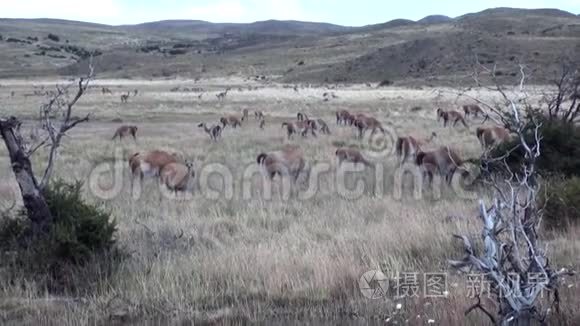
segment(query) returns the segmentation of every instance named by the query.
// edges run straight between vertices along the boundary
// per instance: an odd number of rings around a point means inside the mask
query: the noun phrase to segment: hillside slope
[[[580,17],[570,13],[552,9],[532,10],[498,8],[454,18],[435,15],[426,17],[416,22],[400,19],[384,23],[354,28],[322,23],[272,20],[247,24],[216,24],[198,20],[161,21],[129,26],[113,26],[48,19],[0,19],[0,78],[78,74],[92,52],[96,54],[95,61],[99,75],[103,77],[128,78],[189,78],[237,75],[247,77],[262,76],[288,82],[375,82],[387,79],[395,82],[442,83],[453,81],[469,75],[476,57],[485,64],[497,64],[499,70],[506,78],[513,74],[519,63],[525,63],[533,75],[533,82],[544,82],[551,77],[561,56],[577,57],[580,50]]]

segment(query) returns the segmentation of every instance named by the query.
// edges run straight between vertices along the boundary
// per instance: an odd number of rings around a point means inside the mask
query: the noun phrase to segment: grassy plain
[[[435,119],[436,107],[455,108],[469,100],[455,96],[450,88],[440,95],[435,89],[371,88],[361,85],[332,89],[303,87],[297,92],[280,84],[253,84],[235,79],[151,81],[97,80],[89,93],[78,104],[75,115],[92,114],[91,121],[73,130],[63,143],[56,168],[56,177],[85,180],[86,198],[110,211],[118,223],[118,242],[131,254],[112,278],[99,281],[94,292],[73,297],[48,295],[34,284],[0,282],[0,320],[2,324],[41,324],[67,325],[123,323],[242,324],[250,322],[299,324],[376,323],[465,325],[464,310],[472,304],[464,278],[448,268],[447,259],[460,258],[463,252],[451,235],[465,234],[478,239],[481,225],[476,216],[477,197],[490,198],[484,190],[462,196],[448,187],[442,187],[440,197],[426,190],[419,199],[414,198],[410,180],[396,186],[397,162],[391,151],[394,137],[410,134],[426,137],[434,131],[439,135],[430,146],[448,145],[458,150],[463,157],[476,157],[481,151],[473,131],[481,120],[469,120],[470,127],[443,128]],[[139,199],[131,196],[126,158],[132,151],[165,148],[193,160],[197,177],[192,197],[178,199],[160,198],[156,182],[146,181]],[[312,184],[305,175],[301,180],[299,195],[285,200],[276,189],[269,200],[261,194],[261,176],[253,171],[258,153],[277,149],[289,142],[301,146],[311,167],[328,165],[328,170],[316,178],[317,190],[307,199],[300,198]],[[36,81],[4,80],[0,89],[0,116],[15,115],[31,125],[43,98],[31,95],[36,88],[54,86],[55,80]],[[377,301],[363,298],[357,285],[363,272],[379,269],[390,277],[397,272],[418,273],[419,297],[395,298],[394,292]],[[356,145],[371,151],[387,149],[375,158],[376,168],[346,177],[348,189],[359,179],[366,187],[358,194],[342,193],[336,180],[337,165],[334,154],[337,145]],[[371,113],[381,120],[388,131],[386,140],[357,140],[353,128],[335,125],[334,111],[341,109]],[[580,230],[574,228],[563,234],[542,234],[555,266],[580,267]],[[293,119],[298,111],[327,120],[333,135],[287,141],[280,122]],[[239,129],[226,128],[220,141],[215,143],[197,126],[199,122],[215,123],[222,114],[240,114],[243,109],[250,109],[250,119]],[[562,286],[562,314],[555,317],[558,323],[579,324],[580,289],[573,279]],[[446,297],[428,298],[423,295],[423,273],[447,273],[448,291]],[[0,145],[0,190],[5,203],[16,189],[5,148]],[[110,138],[121,123],[138,125],[138,141],[111,142]],[[117,184],[114,173],[105,172],[119,160],[121,188],[107,192],[112,198],[102,198],[93,189],[106,189]],[[212,196],[221,183],[213,171],[232,176],[233,192]],[[474,88],[470,95],[493,102],[495,94]],[[263,110],[267,124],[261,131],[251,112]],[[201,100],[198,92],[171,92],[176,86],[204,88]],[[138,88],[139,94],[121,105],[119,95]],[[474,312],[467,321],[479,324],[487,322],[484,316]],[[46,161],[46,153],[40,152],[33,158],[37,169]],[[215,95],[227,87],[233,88],[224,101],[218,101]],[[114,95],[101,95],[100,86],[110,87]],[[540,89],[529,89],[533,99],[538,99]],[[323,93],[334,93],[336,97],[324,102]],[[248,186],[250,196],[243,196]]]

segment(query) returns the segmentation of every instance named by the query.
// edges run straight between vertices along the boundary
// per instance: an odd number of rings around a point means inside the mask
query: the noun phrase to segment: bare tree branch
[[[557,289],[560,278],[573,273],[564,269],[559,274],[552,271],[545,251],[541,247],[537,232],[541,219],[542,212],[537,203],[540,186],[537,176],[536,163],[541,154],[541,144],[542,138],[540,132],[542,125],[535,117],[536,113],[528,103],[525,89],[526,73],[524,65],[520,65],[520,83],[516,92],[512,97],[495,79],[494,72],[496,68],[490,69],[476,63],[477,70],[473,73],[476,82],[481,83],[479,71],[488,72],[495,86],[490,88],[497,92],[504,102],[504,109],[499,105],[487,105],[490,110],[507,129],[516,136],[517,145],[499,157],[491,157],[485,151],[480,160],[484,171],[491,166],[500,166],[504,171],[498,175],[496,171],[486,170],[487,175],[490,179],[486,184],[496,191],[496,197],[488,210],[483,200],[479,202],[479,216],[483,224],[482,230],[483,252],[477,252],[467,237],[459,235],[453,236],[461,240],[465,255],[461,261],[453,260],[449,262],[452,267],[462,271],[469,269],[482,273],[495,286],[494,298],[500,309],[496,319],[483,305],[480,299],[465,313],[478,309],[484,312],[493,323],[505,325],[511,322],[527,324],[533,319],[542,323],[546,315],[539,303],[538,298],[543,291],[553,291],[558,298]],[[521,150],[524,154],[518,170],[506,162],[515,150]],[[552,112],[559,112],[560,107],[552,107]],[[557,94],[555,100],[563,96]]]

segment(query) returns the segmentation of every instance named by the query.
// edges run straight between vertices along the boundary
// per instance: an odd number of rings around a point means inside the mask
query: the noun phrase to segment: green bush
[[[0,265],[8,274],[0,277],[15,280],[23,278],[30,279],[41,284],[50,291],[59,292],[74,292],[84,290],[96,283],[90,280],[99,280],[111,274],[122,257],[121,251],[117,249],[115,237],[116,224],[109,214],[94,206],[83,201],[81,197],[82,183],[78,182],[71,184],[59,181],[53,183],[43,192],[54,219],[47,233],[33,236],[31,221],[22,213],[15,217],[3,218],[0,222]]]
[[[543,119],[543,124],[539,131],[542,137],[541,144],[541,155],[537,162],[537,168],[539,173],[544,176],[558,175],[567,176],[580,176],[580,127],[573,124],[560,121],[551,121],[547,119]],[[519,147],[511,153],[507,160],[508,164],[513,171],[520,171],[524,155],[523,148]],[[491,153],[492,157],[501,157],[509,150],[517,146],[520,140],[514,140],[496,148]],[[534,131],[530,128],[526,136],[528,143],[533,143]],[[490,167],[492,171],[499,171],[503,169],[503,163],[498,163],[494,166]]]
[[[544,208],[544,225],[550,229],[565,229],[574,224],[578,224],[580,220],[580,178],[576,177],[566,179],[562,178],[553,178],[546,182],[546,189],[544,197],[542,201]]]

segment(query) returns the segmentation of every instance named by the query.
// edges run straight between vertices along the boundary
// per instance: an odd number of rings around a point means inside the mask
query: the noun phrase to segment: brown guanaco
[[[467,128],[468,127],[466,122],[465,121],[463,116],[458,112],[454,110],[445,111],[440,108],[438,108],[437,113],[437,121],[440,121],[440,119],[443,119],[444,123],[444,127],[446,127],[448,123],[449,122],[453,122],[453,126],[456,126],[457,123],[460,122]]]
[[[298,147],[294,146],[285,146],[283,149],[266,153],[262,153],[257,156],[257,163],[263,167],[270,179],[273,179],[277,174],[281,176],[291,176],[294,183],[296,182],[300,174],[305,169],[305,161],[302,150]]]
[[[131,135],[133,138],[135,142],[136,140],[136,134],[138,130],[138,126],[128,125],[123,125],[118,128],[114,134],[111,140],[116,140],[114,139],[119,138],[119,140],[121,140],[125,137]]]

